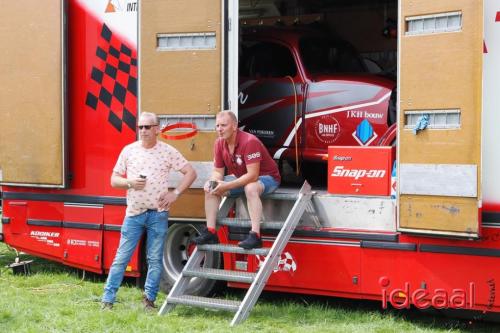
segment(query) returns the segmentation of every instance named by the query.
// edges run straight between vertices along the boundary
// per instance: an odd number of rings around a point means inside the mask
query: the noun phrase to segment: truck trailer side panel
[[[0,70],[2,74],[0,78],[0,113],[2,118],[0,122],[0,184],[14,184],[23,186],[66,187],[66,111],[65,70],[66,62],[65,49],[66,45],[65,34],[65,1],[40,1],[32,0],[23,2],[13,1],[1,1],[2,15],[2,23],[0,29],[0,38],[2,42],[0,53]]]

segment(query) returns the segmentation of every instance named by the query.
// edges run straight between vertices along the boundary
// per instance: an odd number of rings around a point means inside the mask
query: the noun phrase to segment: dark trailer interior
[[[392,90],[390,105],[380,106],[386,109],[377,114],[382,118],[374,128],[376,140],[361,139],[361,145],[395,145],[395,136],[391,141],[381,142],[381,137],[396,120],[397,40],[398,3],[393,0],[369,1],[365,0],[357,1],[336,0],[324,1],[302,1],[242,0],[239,6],[239,84],[238,111],[240,126],[260,139],[279,163],[285,184],[296,186],[306,179],[317,188],[326,188],[327,171],[326,154],[329,145],[351,146],[360,144],[351,135],[352,129],[359,124],[348,117],[348,111],[329,118],[323,117],[321,125],[312,114],[318,111],[350,106],[365,102],[369,99],[365,84],[381,81]],[[343,98],[339,95],[321,99],[314,98],[314,89],[329,90],[333,95],[336,91],[348,90],[349,97]],[[335,82],[350,82],[349,86],[336,86]],[[291,135],[296,128],[296,135]]]

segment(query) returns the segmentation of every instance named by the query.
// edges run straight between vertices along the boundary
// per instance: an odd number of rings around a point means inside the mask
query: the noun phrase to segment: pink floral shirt
[[[137,141],[124,147],[118,159],[113,171],[129,179],[138,177],[140,175],[146,176],[146,186],[141,190],[128,189],[127,194],[127,203],[126,216],[134,216],[142,213],[149,209],[158,209],[158,199],[161,193],[168,189],[168,178],[171,170],[180,171],[188,162],[175,148],[163,142],[157,142],[155,146],[149,149],[142,147],[141,142]]]

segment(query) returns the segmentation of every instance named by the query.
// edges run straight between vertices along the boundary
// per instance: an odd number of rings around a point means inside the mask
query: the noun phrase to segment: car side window
[[[293,56],[288,48],[278,44],[267,42],[257,42],[250,46],[243,46],[241,50],[242,54],[240,68],[240,75],[252,78],[279,78],[287,76],[291,76],[294,77],[297,73],[297,68]]]
[[[312,73],[351,73],[366,72],[367,70],[361,60],[361,59],[356,51],[351,45],[341,41],[332,41],[327,39],[317,38],[303,38],[299,44],[299,49],[303,64],[307,70]]]

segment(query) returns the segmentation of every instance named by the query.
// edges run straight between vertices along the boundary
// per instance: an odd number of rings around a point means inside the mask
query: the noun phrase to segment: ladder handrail
[[[238,324],[246,319],[257,300],[279,259],[279,257],[284,249],[304,211],[307,204],[312,196],[311,187],[306,181],[299,192],[299,195],[286,220],[283,226],[275,240],[268,255],[266,257],[263,264],[260,268],[254,281],[248,290],[242,302],[238,311],[231,322],[231,326]]]

